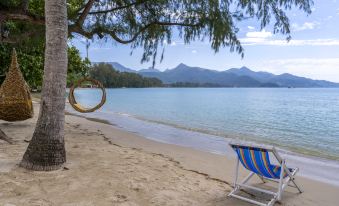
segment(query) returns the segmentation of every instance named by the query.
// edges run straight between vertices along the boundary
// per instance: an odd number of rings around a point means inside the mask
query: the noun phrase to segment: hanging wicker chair
[[[96,111],[104,105],[106,101],[106,93],[105,89],[102,84],[102,83],[97,80],[91,78],[85,77],[85,78],[78,80],[78,82],[71,87],[69,93],[69,102],[72,107],[77,111],[81,113],[88,113]],[[102,93],[102,98],[100,103],[94,107],[92,108],[86,108],[79,104],[75,99],[74,92],[77,87],[82,86],[80,85],[84,82],[91,82],[92,86],[96,87],[101,89]]]
[[[34,111],[33,113],[33,108],[32,101],[30,93],[30,89],[28,85],[24,79],[18,65],[16,52],[13,48],[11,65],[4,81],[0,88],[0,119],[7,121],[22,121],[33,117]]]

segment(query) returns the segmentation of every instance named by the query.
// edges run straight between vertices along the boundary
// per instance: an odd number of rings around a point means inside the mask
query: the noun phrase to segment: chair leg
[[[277,200],[277,196],[273,197],[269,203],[267,203],[267,206],[273,206]]]
[[[266,182],[262,176],[261,175],[257,175],[262,181],[263,183],[267,183]]]
[[[229,197],[233,195],[235,193],[236,193],[239,188],[239,186],[237,186],[238,177],[239,173],[238,175],[239,169],[239,161],[240,161],[238,157],[237,156],[237,161],[235,169],[235,174],[234,185],[233,183],[234,188],[228,195]]]
[[[281,200],[281,196],[283,191],[283,181],[284,175],[285,161],[283,160],[281,165],[281,169],[279,183],[277,196],[277,200],[279,201]],[[287,183],[288,185],[288,182]]]
[[[228,196],[231,196],[235,193],[240,189],[240,185],[243,184],[244,184],[256,173],[252,172],[247,176],[247,177],[242,180],[240,184],[235,183],[234,185],[234,189],[230,192]]]
[[[292,173],[290,176],[290,180],[297,189],[299,192],[300,193],[302,193],[303,192],[296,182],[295,178],[294,178],[299,169],[297,167]]]
[[[239,163],[240,161],[238,157],[237,156],[237,161],[236,165],[235,174],[234,186],[235,188],[237,183],[239,172]]]
[[[292,182],[299,192],[300,193],[302,193],[303,192],[296,182],[296,181],[293,177],[291,180]]]

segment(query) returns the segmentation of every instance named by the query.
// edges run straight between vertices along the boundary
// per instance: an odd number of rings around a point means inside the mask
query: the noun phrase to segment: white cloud
[[[302,40],[304,39],[285,41],[287,40],[276,40],[272,39],[256,38],[244,38],[240,39],[241,43],[246,46],[264,45],[275,46],[339,46],[339,39],[318,39]]]
[[[267,71],[278,74],[283,73],[290,73],[296,75],[310,78],[315,79],[324,79],[332,81],[339,82],[339,58],[319,58],[321,59],[313,58],[293,58],[291,59],[276,59],[264,61],[260,63],[259,67],[264,68],[265,71]]]
[[[256,28],[252,26],[248,26],[246,27],[250,30],[254,30]]]
[[[164,40],[163,43],[165,45],[175,46],[178,44],[174,41],[171,41],[170,45],[168,41],[167,43],[167,40]],[[179,42],[179,44],[180,44],[180,43]]]
[[[264,30],[263,30],[259,32],[248,32],[246,33],[246,37],[251,38],[267,38],[272,36],[272,33],[271,32],[267,32]]]
[[[327,16],[326,18],[323,19],[326,21],[327,21],[333,18],[333,16],[329,15],[331,16]]]
[[[245,45],[250,45],[254,44],[263,43],[269,39],[271,36],[272,38],[272,34],[271,32],[267,32],[264,30],[260,31],[255,31],[247,32],[245,38],[241,38],[240,41]]]
[[[258,31],[248,32],[246,33],[246,37],[242,38],[239,39],[241,43],[245,46],[265,45],[272,46],[339,46],[339,39],[300,39],[292,40],[288,41],[284,39],[274,39],[272,33],[264,30],[263,30],[259,32]],[[313,29],[320,23],[316,22],[305,22],[304,24],[300,26],[296,24],[295,24],[291,26],[295,29],[301,31],[299,30]]]
[[[89,51],[98,51],[107,50],[111,50],[114,48],[110,47],[89,47]]]
[[[197,50],[192,50],[192,53],[195,54],[197,53]]]
[[[293,31],[299,31],[308,30],[312,30],[316,28],[320,23],[318,22],[307,22],[303,23],[302,25],[300,25],[296,23],[292,24],[292,26],[291,26]]]

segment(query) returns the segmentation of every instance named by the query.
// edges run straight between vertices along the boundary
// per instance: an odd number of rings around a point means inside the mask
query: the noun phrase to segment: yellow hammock
[[[16,52],[13,48],[11,65],[4,81],[0,88],[0,119],[7,121],[22,121],[33,117],[34,112],[33,111],[32,99],[31,98],[30,89],[28,85],[24,79],[18,65]]]
[[[105,89],[101,83],[101,82],[98,81],[94,79],[86,77],[86,78],[81,79],[75,84],[70,88],[69,97],[69,102],[72,107],[77,111],[81,113],[88,113],[93,112],[100,108],[105,104],[106,100],[106,93]],[[80,87],[83,82],[91,82],[92,86],[96,87],[101,89],[102,93],[102,98],[100,103],[94,107],[92,108],[85,108],[81,105],[75,100],[74,91],[79,85]]]

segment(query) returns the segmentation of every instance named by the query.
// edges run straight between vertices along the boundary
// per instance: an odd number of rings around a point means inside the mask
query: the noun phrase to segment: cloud
[[[320,23],[318,22],[307,22],[303,23],[302,25],[300,25],[296,23],[292,24],[291,26],[293,31],[299,31],[308,30],[312,30],[316,28]]]
[[[308,39],[310,40],[301,39],[286,41],[288,40],[280,40],[265,38],[240,38],[241,43],[246,46],[266,45],[269,46],[339,46],[339,39]]]
[[[327,21],[333,18],[333,16],[329,15],[331,16],[327,16],[326,18],[323,19],[326,21]]]
[[[292,40],[288,41],[284,39],[274,39],[272,33],[264,30],[260,31],[260,32],[256,31],[246,32],[246,37],[242,38],[239,38],[240,42],[245,46],[265,45],[272,46],[339,46],[339,39],[300,39]],[[294,24],[294,29],[300,30],[313,29],[320,23],[316,22],[305,22],[303,25],[299,26],[296,24]]]
[[[332,81],[339,82],[339,77],[338,73],[339,69],[339,58],[319,58],[321,59],[313,58],[293,58],[289,59],[277,59],[262,61],[259,66],[265,70],[274,73],[291,73],[300,76],[302,76],[314,79],[326,79]]]
[[[163,43],[165,45],[175,46],[179,44],[185,44],[182,42],[171,41],[170,45],[167,41],[168,40],[164,40]]]
[[[195,54],[197,53],[197,50],[192,50],[192,53]]]
[[[250,30],[254,30],[256,28],[252,26],[248,26],[246,27]]]
[[[89,47],[89,50],[92,51],[98,51],[107,50],[111,50],[114,48],[110,47]]]
[[[254,44],[263,43],[269,39],[271,36],[272,38],[272,34],[271,32],[267,32],[264,30],[260,31],[255,31],[247,32],[245,38],[240,38],[241,43],[244,45],[250,45]],[[251,27],[252,28],[254,28],[255,27]],[[250,28],[250,26],[248,27],[249,28]]]
[[[242,38],[239,38],[240,42],[245,46],[267,45],[268,46],[339,46],[339,39],[295,39],[288,41],[284,39],[277,39],[273,37],[272,33],[264,30],[260,31],[254,31],[248,32],[246,33],[246,37]],[[293,29],[300,31],[303,30],[312,29],[317,28],[315,27],[321,23],[315,22],[306,22],[302,25],[300,25],[296,24],[292,25]]]
[[[267,32],[264,30],[263,30],[259,32],[248,32],[246,33],[246,37],[251,38],[267,38],[272,36],[272,33],[271,32]]]

